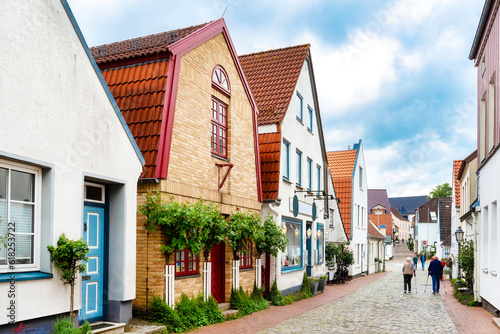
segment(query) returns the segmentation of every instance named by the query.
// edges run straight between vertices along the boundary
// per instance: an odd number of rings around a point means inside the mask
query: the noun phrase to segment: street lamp
[[[458,244],[458,256],[460,253],[460,245],[463,240],[464,232],[461,228],[461,226],[460,225],[455,233],[456,240]],[[458,277],[460,280],[461,276],[460,265],[459,267],[458,265]]]
[[[312,231],[310,227],[309,227],[307,231],[306,230],[307,239],[309,239],[311,237],[312,233]]]

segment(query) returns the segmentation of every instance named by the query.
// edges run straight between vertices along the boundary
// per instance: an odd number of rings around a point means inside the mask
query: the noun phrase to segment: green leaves
[[[450,183],[445,183],[441,185],[438,185],[432,190],[427,198],[428,200],[435,197],[452,197],[452,187],[448,184]]]
[[[268,214],[265,219],[262,225],[257,228],[254,238],[257,253],[257,257],[259,257],[263,254],[266,253],[272,256],[278,256],[279,251],[283,252],[285,251],[288,240],[285,234],[281,230],[275,222],[271,214]]]
[[[472,240],[467,241],[469,242],[464,242],[461,246],[460,251],[458,254],[458,267],[463,271],[465,275],[465,279],[469,286],[472,286],[474,278],[474,244]]]
[[[234,259],[237,260],[239,259],[239,253],[249,251],[245,248],[247,240],[254,240],[254,236],[256,231],[259,227],[260,223],[260,219],[257,213],[252,212],[248,211],[242,211],[237,209],[230,217],[228,224],[227,231],[227,239],[229,243],[233,250]]]
[[[343,265],[348,266],[354,263],[354,259],[351,252],[345,248],[346,244],[343,243],[339,244],[330,243],[330,242],[325,245],[325,258],[328,266],[334,266],[335,262],[339,265]]]
[[[85,271],[86,267],[85,263],[88,259],[86,255],[89,251],[88,243],[81,240],[71,240],[66,238],[65,234],[62,234],[57,242],[57,248],[51,245],[46,247],[50,254],[51,261],[53,261],[55,267],[61,271],[62,278],[63,283],[73,285],[76,278],[76,274],[79,272],[81,273]]]

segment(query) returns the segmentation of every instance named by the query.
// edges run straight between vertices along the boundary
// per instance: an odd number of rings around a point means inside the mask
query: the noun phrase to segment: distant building
[[[452,202],[451,198],[432,198],[417,208],[415,219],[416,222],[415,251],[420,252],[423,248],[427,253],[434,251],[439,258],[450,256],[451,238],[451,220]]]
[[[366,172],[362,142],[361,140],[354,145],[352,150],[327,152],[328,166],[330,170],[337,197],[340,199],[339,207],[345,229],[350,242],[349,246],[354,255],[355,262],[350,268],[350,275],[355,276],[360,275],[367,272],[367,227],[368,222],[367,209],[367,185]]]
[[[421,196],[415,196],[397,197],[389,198],[389,200],[391,207],[397,209],[400,214],[406,219],[408,219],[411,223],[415,214],[415,210],[421,205],[427,201],[427,195]]]
[[[368,214],[391,214],[391,206],[388,198],[386,189],[368,189]]]
[[[399,240],[397,241],[408,240],[409,238],[413,238],[413,223],[409,221],[400,214],[395,208],[391,208],[392,217],[394,233],[394,239]]]

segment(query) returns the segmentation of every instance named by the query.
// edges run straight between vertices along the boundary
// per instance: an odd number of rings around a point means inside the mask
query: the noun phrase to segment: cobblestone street
[[[412,284],[412,294],[403,294],[403,276],[401,272],[402,261],[386,263],[392,272],[369,285],[351,294],[332,303],[286,321],[279,325],[260,332],[263,333],[399,333],[405,332],[418,333],[459,333],[447,311],[440,296],[433,296],[430,281],[425,294],[426,271],[417,271],[416,286]]]

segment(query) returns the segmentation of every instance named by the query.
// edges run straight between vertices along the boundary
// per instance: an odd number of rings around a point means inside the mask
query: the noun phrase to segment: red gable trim
[[[221,18],[208,24],[186,37],[172,44],[169,49],[172,55],[171,60],[172,64],[169,66],[165,100],[163,114],[163,119],[168,121],[162,123],[160,138],[160,143],[157,162],[156,177],[166,179],[168,174],[168,168],[172,138],[174,117],[180,68],[181,57],[190,51],[219,34],[222,33],[225,38],[237,70],[239,74],[246,93],[252,106],[253,116],[254,144],[258,198],[259,202],[263,202],[260,159],[258,139],[258,128],[257,121],[258,109],[249,87],[234,46],[228,32],[224,19]]]

